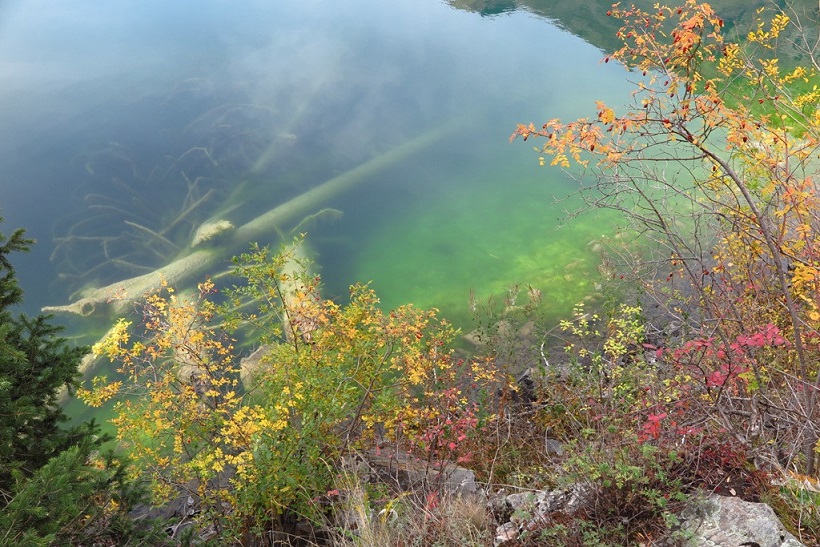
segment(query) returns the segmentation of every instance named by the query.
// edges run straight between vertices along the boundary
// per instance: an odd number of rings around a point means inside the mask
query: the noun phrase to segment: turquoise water
[[[529,143],[507,141],[516,123],[589,114],[596,99],[626,100],[626,72],[600,62],[601,52],[550,21],[520,10],[488,18],[432,0],[291,1],[269,2],[72,2],[70,8],[39,1],[11,3],[3,7],[0,37],[4,89],[0,90],[0,129],[7,137],[0,145],[5,174],[0,189],[0,213],[7,218],[3,230],[25,225],[40,242],[32,254],[17,261],[30,310],[69,301],[74,290],[108,284],[156,268],[185,253],[194,231],[206,219],[221,218],[240,225],[296,195],[377,157],[406,141],[452,123],[462,128],[446,139],[384,169],[347,192],[316,206],[337,208],[342,218],[314,223],[307,233],[329,296],[343,296],[349,283],[370,280],[388,308],[405,303],[437,307],[459,324],[467,327],[471,290],[479,300],[504,294],[512,283],[540,289],[548,315],[562,316],[579,300],[596,292],[598,253],[590,242],[613,231],[615,221],[595,213],[561,228],[558,220],[572,203],[555,203],[572,191],[576,184],[558,169],[541,168]],[[276,243],[280,234],[272,231],[263,243]]]

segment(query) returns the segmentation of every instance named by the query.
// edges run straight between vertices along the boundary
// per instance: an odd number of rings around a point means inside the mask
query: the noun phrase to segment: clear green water
[[[109,4],[78,0],[69,11],[54,10],[37,1],[12,5],[4,14],[0,36],[6,86],[0,92],[0,131],[16,138],[0,141],[0,157],[6,176],[0,188],[0,213],[7,218],[3,230],[25,225],[40,242],[32,254],[17,261],[30,313],[44,305],[66,303],[77,288],[115,283],[133,274],[118,266],[95,267],[118,252],[143,270],[158,267],[184,250],[198,224],[212,215],[239,224],[404,142],[456,121],[465,123],[461,132],[394,165],[318,207],[334,207],[344,214],[339,221],[316,224],[307,234],[329,297],[343,298],[350,283],[371,281],[387,308],[407,303],[436,308],[467,331],[470,327],[469,299],[502,298],[513,283],[541,290],[543,314],[554,320],[569,313],[574,303],[597,292],[599,254],[590,242],[613,231],[616,219],[595,212],[560,228],[563,211],[578,204],[554,201],[571,193],[576,184],[558,169],[541,168],[529,143],[507,141],[516,123],[588,115],[597,99],[626,100],[627,74],[616,66],[600,64],[600,51],[546,19],[521,11],[486,18],[436,0],[358,0],[342,3],[303,1],[205,3],[195,13],[176,3],[132,1]],[[166,235],[175,250],[133,252],[134,222]],[[197,176],[213,186],[206,205],[178,221],[179,214],[199,196],[189,190]],[[103,323],[72,322],[71,333],[104,332]],[[118,241],[105,249],[93,241],[99,235]],[[64,242],[67,236],[80,235],[83,243],[69,248]],[[207,150],[214,159],[186,154],[187,150]],[[279,235],[273,230],[262,243],[277,243]]]
[[[597,266],[602,256],[591,242],[611,232],[615,219],[597,211],[563,226],[559,221],[566,208],[575,209],[581,204],[570,198],[557,203],[553,196],[572,191],[571,185],[560,172],[541,169],[523,161],[512,165],[500,162],[490,168],[480,166],[458,173],[466,180],[460,185],[448,185],[443,181],[433,181],[422,193],[396,192],[404,199],[382,200],[383,221],[376,226],[368,225],[354,227],[356,244],[348,246],[348,254],[336,263],[321,261],[330,289],[337,294],[343,291],[342,281],[370,280],[387,308],[410,302],[423,307],[436,307],[463,328],[469,328],[469,300],[472,293],[479,303],[490,298],[504,298],[513,285],[538,289],[542,294],[544,312],[554,320],[569,313],[576,302],[599,292]],[[334,266],[344,275],[333,275]],[[331,253],[320,251],[320,258]]]

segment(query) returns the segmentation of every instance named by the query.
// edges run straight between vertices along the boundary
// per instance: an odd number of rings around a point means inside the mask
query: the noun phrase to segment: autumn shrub
[[[553,119],[541,125],[519,125],[513,136],[538,141],[539,163],[583,170],[593,181],[579,191],[589,206],[615,209],[625,215],[634,247],[617,254],[626,259],[612,274],[634,279],[657,324],[658,357],[672,386],[664,386],[673,408],[662,397],[652,414],[665,424],[678,421],[671,410],[711,422],[769,460],[769,465],[816,472],[820,378],[818,353],[820,256],[818,252],[818,148],[820,144],[820,92],[809,84],[816,78],[817,52],[798,36],[814,23],[795,19],[796,12],[760,9],[757,22],[748,34],[732,40],[724,34],[724,22],[709,4],[688,0],[677,6],[658,5],[649,10],[616,3],[607,14],[623,23],[618,35],[623,45],[604,59],[620,63],[635,76],[635,90],[624,108],[596,102],[594,116],[569,122]],[[795,47],[800,59],[780,63],[779,54]]]
[[[623,545],[654,541],[683,541],[685,534],[678,530],[678,514],[689,500],[713,492],[758,501],[771,477],[754,466],[755,451],[699,409],[707,393],[696,388],[701,384],[681,375],[681,369],[670,365],[663,359],[666,351],[646,342],[646,317],[640,307],[616,304],[596,310],[578,305],[572,317],[562,321],[553,334],[562,340],[565,356],[554,355],[551,364],[531,377],[536,381],[534,400],[527,405],[527,423],[532,435],[510,416],[504,417],[520,439],[522,434],[533,441],[527,467],[516,486],[549,490],[580,487],[580,504],[570,509],[561,508],[536,520],[521,540],[524,544],[601,545]],[[551,451],[546,439],[561,441],[561,451]],[[751,343],[767,339],[765,334]]]
[[[565,123],[555,118],[540,126],[520,125],[512,138],[538,139],[539,162],[592,174],[595,184],[582,184],[580,192],[587,205],[614,209],[624,214],[630,247],[613,245],[607,260],[606,275],[635,283],[637,307],[632,319],[580,307],[561,327],[574,366],[556,387],[557,374],[545,374],[539,412],[542,423],[570,440],[572,456],[562,461],[567,480],[587,482],[594,493],[584,512],[552,515],[538,537],[550,544],[589,545],[645,542],[674,530],[674,507],[687,496],[715,492],[751,500],[768,499],[793,529],[805,534],[803,523],[813,522],[810,489],[782,488],[773,493],[768,485],[789,468],[815,474],[819,380],[818,357],[817,177],[820,123],[817,88],[804,85],[816,76],[814,50],[801,51],[807,67],[779,65],[777,55],[793,22],[785,12],[758,11],[759,22],[749,34],[734,42],[723,36],[723,22],[709,5],[690,0],[681,5],[648,10],[615,4],[608,14],[624,23],[618,35],[624,46],[604,59],[622,63],[637,79],[631,104],[617,109],[598,101],[595,116]]]
[[[95,379],[95,389],[81,394],[92,405],[117,396],[114,421],[118,437],[138,464],[133,468],[152,482],[156,504],[184,494],[198,499],[199,518],[224,540],[269,542],[296,520],[324,523],[329,506],[322,501],[333,488],[341,458],[387,444],[416,453],[435,467],[448,460],[467,461],[484,417],[477,407],[478,396],[488,388],[492,375],[455,358],[449,346],[456,331],[434,311],[406,306],[384,313],[373,290],[363,285],[352,286],[349,302],[343,305],[320,297],[319,278],[310,274],[299,253],[301,240],[277,254],[261,247],[237,258],[236,276],[242,282],[218,295],[212,281],[201,283],[197,294],[181,298],[167,285],[147,297],[142,310],[144,332],[137,336],[129,322],[121,320],[95,349],[117,361],[123,380]],[[240,361],[236,336],[258,349],[253,360]]]
[[[569,449],[576,452],[564,462],[564,480],[586,487],[581,507],[571,515],[572,519],[558,517],[575,542],[584,537],[583,545],[629,545],[674,537],[678,522],[676,514],[682,509],[688,497],[682,485],[682,478],[671,472],[678,459],[676,451],[648,443],[638,442],[634,435],[624,434],[620,444],[581,441]],[[591,541],[592,533],[597,533],[598,541]]]
[[[239,366],[232,355],[232,341],[220,331],[206,328],[214,316],[213,307],[208,304],[208,295],[215,291],[212,282],[204,282],[194,297],[178,297],[173,288],[163,285],[160,290],[147,296],[142,308],[143,332],[134,331],[131,321],[119,320],[104,339],[93,347],[95,353],[108,356],[117,363],[118,379],[110,381],[105,377],[94,378],[92,390],[80,390],[77,394],[93,407],[116,397],[113,421],[121,445],[135,462],[131,473],[150,484],[153,502],[158,505],[189,496],[198,501],[196,509],[204,521],[212,520],[219,531],[235,499],[230,487],[240,453],[236,447],[249,442],[253,427],[265,427],[252,410],[244,406],[239,377]]]
[[[640,307],[621,304],[608,311],[604,309],[597,313],[576,306],[573,319],[561,322],[561,330],[568,338],[565,348],[574,365],[577,385],[574,406],[583,403],[576,411],[585,418],[583,425],[576,422],[574,435],[568,444],[569,456],[562,462],[563,480],[587,486],[587,498],[574,519],[562,524],[575,540],[582,539],[582,544],[631,544],[668,535],[685,498],[683,477],[672,472],[679,457],[674,442],[662,442],[658,423],[666,417],[654,403],[663,382],[661,375],[645,346],[645,321]]]

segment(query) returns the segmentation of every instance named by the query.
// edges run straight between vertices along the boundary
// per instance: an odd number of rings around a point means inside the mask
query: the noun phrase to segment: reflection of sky
[[[152,130],[175,122],[145,119],[166,114],[133,105],[158,102],[179,83],[193,77],[207,82],[213,95],[240,90],[244,100],[271,106],[280,117],[280,131],[302,137],[309,133],[318,153],[360,162],[392,136],[407,138],[446,119],[466,116],[484,123],[479,130],[488,140],[475,142],[476,135],[462,136],[465,148],[482,149],[491,142],[508,151],[505,139],[517,121],[540,121],[555,115],[579,115],[601,93],[601,75],[616,74],[613,67],[601,68],[598,51],[526,12],[485,19],[432,0],[358,0],[338,3],[324,0],[189,1],[133,0],[112,2],[84,0],[65,2],[31,0],[6,3],[0,9],[0,130],[0,161],[6,167],[0,181],[0,213],[7,218],[2,231],[23,225],[41,242],[33,255],[19,261],[25,285],[35,289],[37,306],[56,297],[40,293],[40,284],[54,274],[48,270],[53,218],[63,211],[73,188],[82,183],[82,171],[69,169],[71,161],[91,141],[117,140],[133,149],[154,141]],[[515,161],[527,161],[527,146],[517,148]]]

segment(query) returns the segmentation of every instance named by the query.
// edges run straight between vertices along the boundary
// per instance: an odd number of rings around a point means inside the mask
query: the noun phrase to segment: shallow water
[[[5,3],[0,15],[0,72],[5,83],[0,93],[0,160],[4,165],[0,196],[4,232],[23,225],[40,241],[33,253],[17,261],[30,313],[44,305],[64,303],[81,286],[106,284],[163,264],[184,250],[198,224],[210,217],[228,219],[238,225],[295,195],[444,124],[460,123],[461,131],[325,204],[342,212],[341,218],[313,223],[307,233],[329,296],[343,296],[349,283],[371,280],[386,307],[407,303],[438,307],[458,324],[469,327],[468,298],[472,289],[479,299],[502,294],[514,283],[541,289],[549,316],[565,315],[575,302],[594,292],[599,258],[587,243],[613,230],[614,220],[593,214],[560,229],[558,220],[568,203],[554,203],[575,187],[561,170],[538,167],[537,155],[527,143],[507,141],[516,123],[591,113],[595,99],[626,96],[626,72],[600,62],[601,52],[546,19],[521,11],[489,17],[453,8],[438,0],[355,0],[346,2],[302,1],[188,3],[151,1],[77,1],[65,6],[36,1]],[[135,224],[166,235],[169,241],[144,250]],[[204,204],[179,221],[179,213],[204,196]],[[198,176],[203,190],[189,190]],[[115,255],[123,259],[97,267]]]

